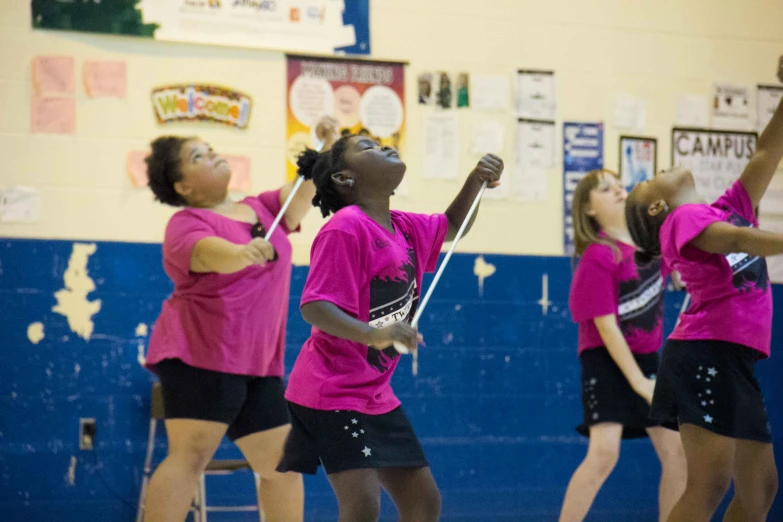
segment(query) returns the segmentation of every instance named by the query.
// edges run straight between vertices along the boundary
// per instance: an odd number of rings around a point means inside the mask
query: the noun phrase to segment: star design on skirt
[[[597,379],[595,378],[591,378],[589,381],[590,384],[593,385],[597,384]]]
[[[707,369],[707,373],[711,376],[714,377],[717,375],[717,371],[714,367]]]
[[[350,428],[347,426],[345,426],[344,429],[347,430]]]
[[[707,389],[706,392],[707,395],[711,395],[712,391],[711,393],[711,389]]]
[[[365,446],[361,453],[363,453],[365,457],[369,457],[371,454],[371,449],[366,446]]]
[[[704,421],[707,423],[713,424],[712,423],[713,419],[714,418],[709,415],[705,415],[704,417]]]
[[[360,433],[363,434],[366,432],[362,429],[360,429]]]
[[[358,420],[354,418],[354,419],[351,420],[351,423],[355,425],[356,424],[358,423]]]
[[[357,432],[353,432],[352,435],[353,438],[357,438],[358,437],[358,433]]]

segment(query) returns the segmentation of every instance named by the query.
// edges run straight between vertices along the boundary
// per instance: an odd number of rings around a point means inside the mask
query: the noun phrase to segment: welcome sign
[[[183,121],[215,122],[243,129],[248,125],[252,104],[252,100],[248,95],[219,86],[186,84],[161,87],[153,90],[152,95],[152,102],[157,121],[162,124]]]

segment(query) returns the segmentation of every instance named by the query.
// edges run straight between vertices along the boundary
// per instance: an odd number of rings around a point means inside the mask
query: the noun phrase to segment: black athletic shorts
[[[605,347],[586,349],[579,355],[582,369],[582,390],[583,422],[576,431],[585,436],[589,436],[589,429],[592,425],[608,422],[623,424],[623,439],[648,437],[647,428],[662,426],[671,429],[677,430],[676,422],[659,423],[649,418],[650,406],[641,396],[636,393]],[[633,355],[643,374],[648,378],[655,378],[659,367],[659,357],[657,352]]]
[[[189,366],[179,359],[165,359],[154,367],[161,381],[164,405],[164,414],[166,419],[189,419],[215,421],[229,425],[227,435],[232,441],[248,435],[288,424],[290,420],[284,395],[284,385],[281,377],[259,377],[218,372]]]
[[[761,356],[760,352],[736,343],[711,340],[668,340],[664,348],[650,416],[661,421],[691,424],[723,436],[767,443],[771,443],[771,434],[762,394],[754,372],[755,364]]]
[[[401,407],[380,415],[370,415],[347,410],[329,411],[313,409],[290,403],[292,427],[285,445],[283,458],[277,469],[281,472],[291,471],[315,475],[319,464],[323,465],[327,474],[354,469],[392,467],[426,467],[428,464],[418,440],[408,419]]]

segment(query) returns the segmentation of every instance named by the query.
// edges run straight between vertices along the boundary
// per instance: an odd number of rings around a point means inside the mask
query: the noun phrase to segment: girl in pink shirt
[[[292,188],[292,184],[237,202],[228,199],[229,163],[198,138],[162,137],[152,142],[152,154],[147,159],[150,186],[158,201],[183,208],[168,223],[163,244],[163,267],[175,285],[172,295],[165,301],[152,333],[146,363],[161,379],[169,454],[151,477],[145,509],[145,522],[185,521],[198,480],[225,435],[235,442],[261,480],[259,496],[267,522],[303,521],[303,487],[300,475],[275,471],[290,425],[282,380],[291,268],[291,245],[286,235],[297,229],[315,191],[311,182],[301,186],[269,241],[263,239]],[[318,130],[327,144],[336,138],[336,121],[323,120]]]
[[[588,453],[569,483],[560,516],[561,522],[583,521],[599,490],[613,469],[619,457],[621,439],[649,436],[661,461],[662,471],[659,492],[659,519],[664,522],[685,487],[686,470],[682,446],[675,426],[648,419],[658,365],[658,350],[662,344],[663,306],[666,273],[657,259],[638,265],[634,260],[635,247],[625,223],[625,204],[627,192],[615,173],[603,169],[586,174],[575,188],[572,213],[575,235],[575,255],[578,259],[570,290],[569,307],[574,321],[578,323],[578,350],[582,372],[583,423],[576,430],[589,438]]]
[[[305,152],[299,159],[300,173],[313,179],[318,190],[314,202],[325,216],[335,214],[319,232],[312,246],[310,270],[301,301],[302,317],[314,327],[294,366],[286,393],[292,416],[292,429],[278,470],[314,473],[322,464],[339,501],[340,522],[370,522],[378,519],[381,487],[387,490],[400,512],[400,520],[437,521],[440,513],[440,495],[419,442],[389,383],[400,358],[393,344],[396,340],[414,351],[421,337],[409,323],[417,309],[423,273],[434,271],[443,242],[454,238],[483,182],[496,186],[503,167],[501,159],[485,155],[444,214],[426,215],[390,210],[390,197],[403,178],[406,168],[394,149],[380,146],[363,135],[342,137],[328,153]]]
[[[680,273],[693,300],[665,345],[650,416],[660,421],[678,421],[687,458],[689,479],[685,492],[673,510],[670,521],[695,522],[710,520],[733,479],[736,492],[724,520],[749,522],[764,521],[777,492],[777,474],[763,397],[753,371],[757,361],[770,355],[772,308],[771,289],[764,257],[783,253],[783,235],[759,231],[756,210],[783,156],[783,107],[779,106],[761,137],[741,177],[711,206],[698,195],[691,172],[675,168],[635,187],[629,198],[626,211],[630,232],[647,259],[659,257],[666,266]],[[726,154],[746,155],[745,150],[720,142]]]

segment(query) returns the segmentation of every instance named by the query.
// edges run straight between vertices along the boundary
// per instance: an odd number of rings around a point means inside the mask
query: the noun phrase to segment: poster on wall
[[[159,124],[164,124],[181,121],[194,122],[214,122],[242,129],[247,127],[252,106],[252,99],[246,94],[221,86],[198,84],[184,84],[159,87],[152,90],[151,99],[155,115]]]
[[[619,172],[623,184],[629,192],[636,184],[653,178],[657,170],[657,140],[654,138],[621,136],[619,148]]]
[[[38,188],[19,185],[12,185],[10,186],[0,187],[0,223],[35,223],[39,221],[42,207],[42,199]]]
[[[515,151],[515,157],[518,164],[531,167],[548,169],[554,166],[555,160],[555,123],[551,121],[539,121],[519,118],[517,121]]]
[[[756,148],[757,134],[753,132],[674,128],[672,132],[672,165],[690,170],[693,174],[698,192],[710,203],[716,200],[738,179]]]
[[[476,73],[471,76],[470,80],[471,84],[472,100],[471,106],[475,109],[493,111],[506,111],[509,107],[511,100],[510,82],[508,76],[501,74],[482,74]]]
[[[142,37],[162,41],[254,48],[262,48],[307,53],[331,54],[337,51],[365,55],[370,54],[369,13],[369,0],[155,0],[91,1],[34,0],[32,4],[32,25],[34,29],[87,32]]]
[[[628,93],[615,93],[613,97],[613,121],[615,128],[624,129],[631,132],[640,132],[646,127],[646,106],[642,100]]]
[[[783,96],[783,86],[761,85],[757,85],[757,129],[759,133],[763,132],[773,115]]]
[[[556,117],[556,88],[554,71],[530,70],[519,69],[516,75],[515,96],[515,107],[516,115],[523,118],[554,121]]]
[[[712,128],[731,130],[751,130],[755,128],[755,110],[752,106],[754,102],[750,88],[738,85],[715,83],[713,87],[712,122]]]
[[[446,71],[423,71],[418,74],[418,104],[434,106],[440,109],[465,108],[470,107],[470,74],[464,71],[453,73]]]
[[[564,122],[563,132],[564,148],[563,152],[564,166],[564,251],[566,255],[573,255],[574,239],[574,233],[571,209],[574,191],[578,183],[586,173],[592,170],[603,168],[603,123],[590,123]]]
[[[517,121],[514,148],[514,163],[509,175],[511,182],[513,195],[516,200],[522,202],[546,201],[548,197],[548,177],[549,169],[554,166],[555,160],[555,123],[551,121],[538,121],[519,118]]]
[[[395,147],[404,158],[405,125],[404,88],[404,63],[334,59],[289,55],[287,59],[287,121],[286,142],[288,179],[296,177],[296,158],[305,147],[318,148],[320,144],[315,135],[315,125],[322,116],[332,115],[339,121],[341,134],[356,134],[368,136],[380,144]]]

